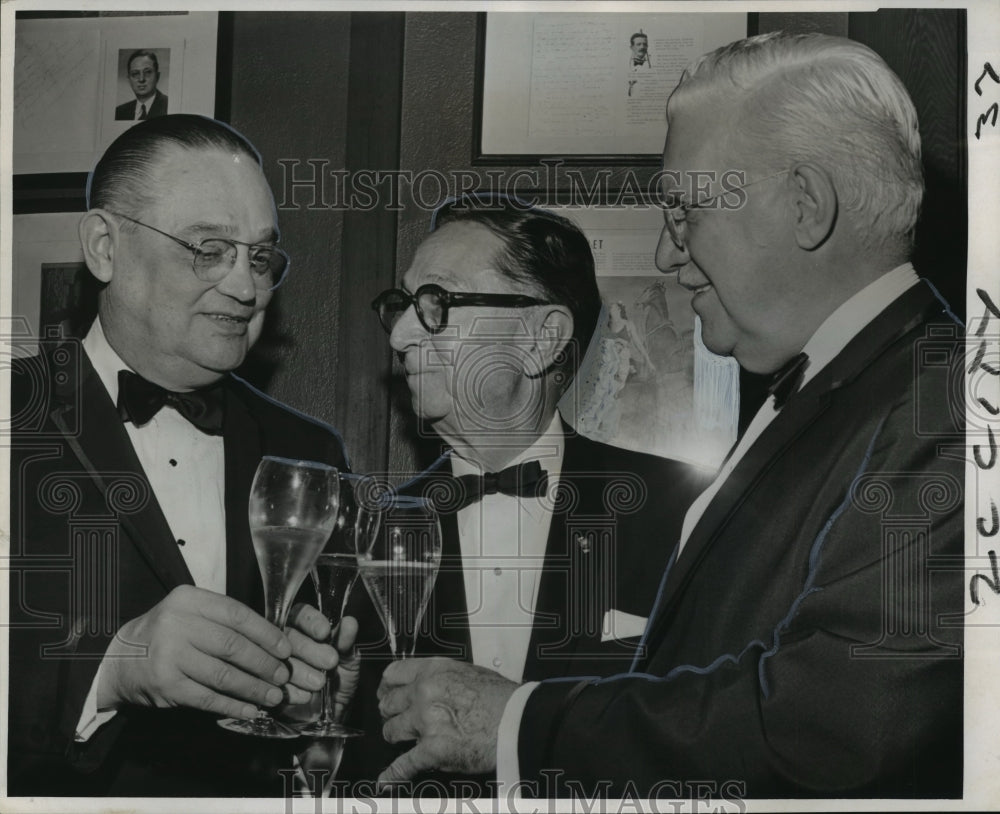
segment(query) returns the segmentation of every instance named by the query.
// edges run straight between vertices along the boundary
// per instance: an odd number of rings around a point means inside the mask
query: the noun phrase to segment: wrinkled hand
[[[256,716],[259,706],[272,706],[282,701],[282,687],[291,677],[289,667],[283,662],[293,654],[293,645],[285,634],[247,606],[221,594],[186,585],[178,587],[146,613],[124,624],[110,645],[102,663],[97,698],[99,709],[113,709],[128,704],[159,707],[190,707],[237,718],[250,718]]]
[[[496,764],[497,732],[506,703],[518,685],[485,668],[444,658],[398,660],[387,667],[378,690],[379,707],[384,720],[383,735],[389,743],[417,739],[416,746],[396,759],[378,778],[379,784],[390,784],[408,780],[420,772],[432,769],[472,774],[494,771]]]

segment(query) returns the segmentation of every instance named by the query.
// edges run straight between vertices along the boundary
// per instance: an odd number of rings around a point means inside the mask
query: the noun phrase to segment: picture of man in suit
[[[637,74],[641,72],[649,72],[653,69],[648,52],[648,37],[641,30],[630,37],[630,56],[628,64],[629,77],[628,82],[628,93],[631,97],[633,88],[638,80]]]
[[[128,57],[126,70],[128,82],[136,98],[117,106],[115,110],[115,119],[137,121],[168,114],[168,97],[157,88],[160,78],[160,70],[157,55],[153,50],[141,49],[135,51]]]
[[[505,197],[464,196],[436,211],[431,233],[419,247],[399,287],[382,293],[374,304],[404,369],[415,413],[445,442],[446,454],[399,491],[435,498],[441,513],[444,555],[416,654],[444,654],[493,670],[514,682],[581,674],[608,675],[628,669],[684,512],[702,484],[699,472],[684,463],[604,445],[580,435],[564,422],[556,408],[596,327],[601,305],[589,241],[571,221]],[[373,705],[379,676],[386,662],[362,655],[362,692]],[[392,760],[385,743],[367,768],[372,779]],[[362,727],[380,733],[378,712],[373,709]],[[350,753],[340,775],[350,772]]]
[[[264,620],[262,583],[250,536],[247,507],[252,478],[263,454],[346,464],[342,442],[332,429],[286,408],[232,374],[260,335],[266,308],[288,271],[289,257],[280,247],[274,202],[255,149],[243,136],[220,122],[188,114],[149,119],[128,130],[109,147],[89,177],[87,210],[78,231],[89,270],[102,285],[97,318],[81,343],[64,344],[18,363],[12,375],[14,428],[11,475],[11,579],[9,792],[13,795],[191,796],[281,795],[292,758],[285,747],[224,731],[215,724],[218,716],[251,717],[260,709],[307,701],[338,659],[320,612],[305,605],[284,632]]]
[[[960,797],[963,777],[963,571],[941,567],[963,555],[964,406],[949,385],[952,367],[963,363],[958,323],[932,286],[918,278],[909,260],[923,187],[915,108],[898,77],[867,46],[837,37],[772,33],[733,43],[696,60],[670,98],[664,160],[665,225],[657,249],[657,265],[691,291],[709,349],[733,355],[749,372],[778,373],[769,396],[710,485],[687,514],[635,664],[625,676],[517,684],[482,667],[437,658],[389,665],[379,692],[387,739],[419,741],[382,775],[390,782],[430,768],[497,772],[501,780],[533,783],[537,794],[684,795],[683,781],[713,783],[714,794],[756,797]],[[738,170],[740,181],[723,182],[726,170]]]

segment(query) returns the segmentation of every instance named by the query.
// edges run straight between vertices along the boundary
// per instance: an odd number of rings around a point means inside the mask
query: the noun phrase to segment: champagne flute
[[[367,524],[363,529],[359,523],[358,546],[358,561],[360,575],[385,627],[393,657],[401,659],[411,657],[415,650],[417,632],[431,593],[440,563],[442,542],[439,518],[431,502],[425,498],[384,494],[378,499],[379,522]]]
[[[317,593],[319,608],[331,625],[331,639],[335,638],[352,589],[358,575],[356,527],[359,516],[358,491],[362,496],[373,489],[373,479],[369,476],[341,472],[340,477],[340,506],[336,524],[330,539],[314,565],[311,575]],[[344,726],[336,719],[334,686],[336,671],[331,671],[324,686],[322,696],[322,711],[320,719],[299,729],[302,735],[317,738],[346,738],[364,734],[359,730]]]
[[[265,456],[258,466],[252,485],[249,502],[249,520],[254,549],[263,580],[267,620],[279,628],[284,628],[291,603],[336,523],[339,505],[339,479],[337,469],[321,463]],[[267,711],[261,709],[256,718],[249,720],[227,719],[218,721],[219,725],[230,731],[270,738],[298,738],[297,731],[273,719]]]

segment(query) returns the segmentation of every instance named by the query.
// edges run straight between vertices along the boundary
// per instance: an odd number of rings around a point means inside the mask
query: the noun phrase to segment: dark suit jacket
[[[601,780],[611,781],[610,796],[621,796],[630,780],[637,795],[686,797],[684,782],[711,781],[717,796],[960,796],[962,789],[962,663],[964,408],[959,377],[962,361],[958,327],[944,316],[942,305],[922,283],[895,301],[787,404],[738,464],[693,531],[679,559],[669,568],[646,641],[646,655],[630,675],[601,682],[550,682],[535,688],[523,714],[518,745],[522,778],[540,781],[540,794],[553,793],[539,773],[545,768],[563,769],[562,779],[590,789]],[[569,795],[574,789],[562,782],[556,793]]]
[[[629,669],[639,638],[601,642],[605,613],[613,609],[644,618],[650,613],[663,569],[671,553],[688,506],[709,479],[704,470],[676,461],[613,447],[590,440],[564,425],[566,438],[555,511],[552,516],[523,680],[572,675],[607,676]],[[417,655],[441,655],[468,661],[472,659],[461,552],[456,514],[442,512],[442,562],[417,644]],[[359,637],[365,656],[358,723],[368,737],[348,745],[340,775],[342,779],[374,778],[400,751],[381,740],[381,725],[374,693],[387,660],[384,633],[361,583],[354,597],[354,611],[363,625]],[[447,454],[416,479],[399,489],[407,494],[447,494],[454,488]]]
[[[292,766],[283,746],[222,731],[210,715],[187,709],[123,709],[83,744],[73,740],[84,699],[109,641],[121,624],[146,612],[178,585],[194,584],[110,397],[79,344],[69,343],[51,353],[17,363],[13,373],[12,413],[14,424],[11,477],[11,580],[9,793],[13,795],[200,796],[282,794],[282,778],[275,770]],[[247,505],[253,474],[262,455],[275,454],[345,465],[343,445],[334,431],[271,400],[233,375],[224,380],[226,407],[224,427],[227,593],[262,612],[263,590],[249,532]]]
[[[167,115],[168,111],[168,96],[157,90],[154,95],[152,103],[147,106],[147,118]],[[115,120],[135,120],[138,103],[137,98],[115,107]]]

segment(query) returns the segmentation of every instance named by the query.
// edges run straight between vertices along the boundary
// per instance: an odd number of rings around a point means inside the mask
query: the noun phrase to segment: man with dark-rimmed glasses
[[[573,385],[574,373],[598,322],[601,305],[589,241],[569,220],[501,196],[480,195],[452,200],[435,213],[431,229],[396,288],[383,292],[372,302],[400,362],[421,427],[441,439],[446,451],[431,467],[401,489],[434,497],[442,513],[444,556],[417,655],[448,655],[493,670],[518,682],[577,673],[609,675],[627,668],[655,595],[657,576],[670,554],[666,540],[678,531],[681,518],[697,490],[698,475],[686,464],[598,443],[575,433],[561,418],[556,405]],[[362,661],[368,718],[361,726],[377,734],[346,754],[342,777],[360,760],[359,774],[374,778],[394,756],[382,741],[374,691],[384,662],[369,656]],[[379,634],[378,622],[370,635],[364,623],[374,612],[360,608],[363,641]]]
[[[78,228],[87,266],[100,285],[98,316],[81,343],[66,343],[14,365],[13,382],[14,447],[12,453],[12,579],[8,793],[16,795],[182,796],[281,796],[293,764],[291,750],[225,732],[214,724],[218,716],[252,717],[259,708],[307,701],[337,660],[324,618],[305,605],[285,632],[264,621],[262,582],[249,533],[247,503],[254,471],[263,454],[319,460],[343,468],[347,459],[337,433],[267,398],[232,374],[260,335],[266,307],[288,272],[289,256],[280,247],[274,204],[254,146],[228,126],[197,115],[154,117],[128,130],[107,149],[88,180],[89,209]]]

